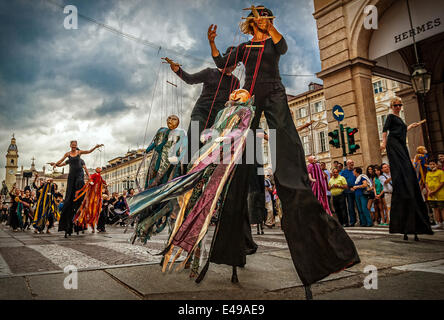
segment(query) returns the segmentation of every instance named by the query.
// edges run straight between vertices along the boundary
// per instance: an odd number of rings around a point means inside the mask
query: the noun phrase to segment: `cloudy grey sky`
[[[103,165],[106,161],[127,151],[147,144],[158,128],[163,125],[167,114],[178,113],[182,120],[181,127],[187,128],[191,109],[201,90],[201,85],[190,86],[182,83],[159,58],[167,56],[181,63],[186,71],[195,72],[212,65],[206,34],[208,26],[213,23],[218,25],[217,45],[221,50],[249,39],[240,35],[238,24],[247,12],[240,10],[251,5],[251,1],[237,0],[58,0],[0,0],[0,151],[0,179],[4,179],[5,154],[13,132],[16,138],[19,151],[19,167],[29,168],[34,155],[39,170],[47,162],[59,160],[69,148],[69,141],[76,139],[81,149],[88,149],[97,143],[105,144],[104,151],[83,157],[89,167]],[[313,74],[321,70],[312,0],[283,1],[263,0],[259,2],[271,9],[276,17],[275,24],[287,41],[290,50],[280,59],[281,74]],[[106,29],[79,17],[77,30],[66,30],[63,24],[66,14],[50,1],[64,5],[74,4],[81,14],[153,44],[147,45],[121,37]],[[288,94],[297,94],[305,91],[310,81],[320,81],[314,77],[282,77]],[[151,107],[152,111],[146,135],[146,126]],[[166,84],[166,80],[176,83],[178,88]]]

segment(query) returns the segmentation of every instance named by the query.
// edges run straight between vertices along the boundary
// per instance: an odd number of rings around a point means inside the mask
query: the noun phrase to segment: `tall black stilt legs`
[[[311,289],[310,285],[305,285],[304,288],[305,290],[306,300],[313,300],[313,298]]]
[[[257,227],[257,234],[260,235],[260,225],[258,222]]]
[[[231,282],[233,283],[237,283],[239,282],[237,274],[237,267],[235,266],[231,267],[233,268],[232,271],[232,275]]]

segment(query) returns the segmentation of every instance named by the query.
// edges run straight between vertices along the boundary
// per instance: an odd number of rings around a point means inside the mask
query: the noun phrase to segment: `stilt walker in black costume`
[[[389,233],[404,233],[404,240],[408,240],[408,234],[414,234],[414,240],[419,241],[417,234],[433,234],[430,224],[427,207],[423,199],[415,170],[412,164],[406,145],[406,139],[407,131],[413,128],[420,126],[424,121],[412,123],[408,127],[399,116],[402,105],[402,100],[396,97],[391,100],[391,104],[392,113],[388,115],[383,130],[383,141],[381,145],[381,150],[386,148],[390,166],[393,185],[392,204],[390,211],[390,222]],[[387,130],[389,133],[387,138]]]
[[[84,174],[82,164],[82,159],[79,157],[83,154],[87,154],[104,145],[97,145],[91,149],[86,151],[77,149],[77,141],[71,141],[70,145],[71,151],[67,152],[57,163],[51,162],[50,165],[54,167],[63,166],[64,159],[68,158],[69,172],[65,197],[59,223],[58,231],[65,231],[65,238],[73,233],[73,219],[77,211],[83,200],[83,197],[74,202],[75,193],[83,187],[84,183]]]
[[[222,58],[215,44],[217,26],[211,25],[208,30],[208,37],[213,58],[218,68],[236,64],[236,57],[241,57],[246,69],[245,87],[255,98],[256,113],[251,126],[254,130],[258,128],[261,115],[264,111],[269,128],[276,131],[276,145],[271,144],[271,151],[276,154],[275,177],[277,192],[282,204],[283,211],[282,226],[296,270],[306,289],[307,299],[311,298],[310,285],[334,273],[360,262],[355,246],[341,225],[333,218],[327,214],[313,194],[308,177],[303,148],[289,110],[285,89],[281,82],[278,65],[280,56],[286,53],[287,49],[286,41],[273,25],[273,14],[269,9],[257,7],[257,12],[254,8],[242,26],[242,32],[253,35],[253,39],[240,45]],[[233,278],[237,278],[235,272],[235,267],[245,264],[245,252],[242,247],[246,243],[241,235],[243,226],[242,221],[247,215],[246,201],[248,190],[248,181],[253,173],[254,165],[240,164],[237,168],[228,192],[225,206],[221,215],[210,253],[210,261],[234,266]]]

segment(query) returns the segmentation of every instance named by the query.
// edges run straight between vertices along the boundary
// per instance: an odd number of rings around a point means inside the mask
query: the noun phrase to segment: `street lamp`
[[[414,70],[411,76],[412,80],[412,84],[414,89],[417,94],[421,94],[424,95],[430,90],[431,82],[431,73],[426,70],[424,64],[419,63],[413,66]]]

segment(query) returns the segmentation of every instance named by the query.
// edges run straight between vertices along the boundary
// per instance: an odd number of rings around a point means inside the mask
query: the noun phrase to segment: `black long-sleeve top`
[[[216,68],[207,68],[193,74],[190,74],[186,72],[181,68],[175,73],[188,84],[194,84],[203,83],[203,86],[201,94],[196,103],[192,111],[192,115],[199,113],[200,114],[208,114],[212,104],[222,74],[223,73]],[[231,91],[239,88],[240,83],[238,78],[233,75],[228,75],[224,74],[214,103],[212,112],[217,113],[225,104],[228,101]],[[223,69],[225,65],[223,65],[220,69]]]
[[[264,41],[264,46],[256,80],[256,83],[277,82],[281,81],[279,70],[279,64],[280,56],[286,53],[288,48],[286,41],[283,36],[278,43],[274,44],[272,39],[270,38]],[[257,62],[258,62],[259,54],[262,48],[256,47],[246,47],[246,45],[260,45],[262,42],[254,42],[250,41],[240,44],[235,50],[234,48],[229,56],[228,65],[232,65],[236,62],[243,62],[246,68],[246,72],[244,88],[249,89],[251,86]],[[228,55],[223,57],[220,54],[216,57],[212,58],[219,69],[224,67],[228,59]]]

